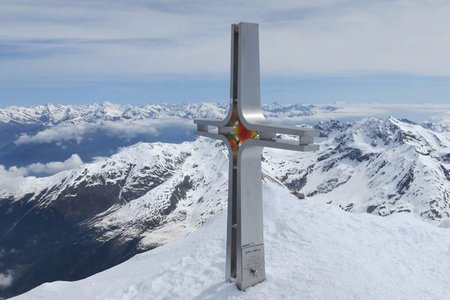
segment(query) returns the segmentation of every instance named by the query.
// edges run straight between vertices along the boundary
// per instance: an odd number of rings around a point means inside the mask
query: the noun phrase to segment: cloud
[[[178,130],[188,130],[194,128],[192,121],[183,119],[173,118],[175,119],[148,119],[128,121],[121,122],[117,121],[104,121],[94,124],[72,125],[59,125],[41,131],[34,135],[22,134],[15,142],[17,145],[33,143],[46,143],[74,141],[80,144],[87,134],[99,133],[117,137],[128,140],[136,137],[140,135],[158,136],[161,130],[172,127]]]
[[[7,169],[2,165],[0,165],[0,191],[15,192],[20,191],[22,187],[29,183],[32,184],[38,179],[33,176],[49,176],[64,171],[80,167],[84,164],[84,163],[78,154],[74,154],[66,160],[61,162],[35,163],[22,167],[13,166]]]
[[[43,164],[44,163],[34,163],[24,167],[13,167],[9,168],[8,172],[15,174],[19,174],[23,176],[41,176],[52,175],[64,171],[69,170],[80,167],[84,164],[82,160],[78,154],[74,154],[69,158],[62,162],[51,162]]]
[[[10,171],[6,169],[3,165],[0,165],[0,191],[8,191],[13,192],[19,190],[25,179],[21,173],[13,170]]]
[[[425,1],[345,1],[341,0],[319,1],[284,1],[282,6],[277,0],[255,1],[209,1],[207,5],[202,1],[152,1],[148,0],[116,1],[95,0],[91,1],[45,0],[39,2],[28,0],[5,0],[0,2],[0,58],[2,65],[0,80],[14,82],[29,80],[52,82],[71,81],[90,81],[122,78],[159,80],[165,76],[227,76],[229,65],[229,25],[239,20],[259,22],[261,26],[261,58],[263,74],[294,76],[302,75],[387,73],[450,76],[450,41],[442,37],[450,36],[450,2],[435,0]]]
[[[366,117],[370,117],[383,118],[391,116],[399,118],[406,118],[412,121],[420,123],[425,121],[429,121],[446,124],[450,113],[450,105],[446,104],[434,104],[430,103],[416,104],[386,103],[355,103],[351,104],[345,103],[337,103],[331,106],[335,107],[332,111],[323,108],[323,106],[314,106],[312,109],[313,114],[310,116],[301,116],[298,120],[294,119],[286,120],[284,121],[297,122],[305,122],[309,124],[314,124],[318,121],[322,121],[332,119],[336,119],[354,121]]]
[[[1,273],[0,274],[0,289],[6,288],[10,286],[12,284],[13,280],[12,272],[9,270],[5,271],[7,272]]]
[[[84,135],[95,130],[94,125],[71,125],[69,126],[55,126],[44,130],[39,132],[35,135],[22,134],[15,142],[17,145],[31,143],[50,143],[56,141],[68,141],[73,140],[80,144]]]
[[[173,128],[173,132],[178,132],[181,130],[187,130],[195,128],[191,120],[181,119],[173,119],[148,119],[138,120],[130,122],[106,122],[101,125],[100,129],[110,136],[118,136],[124,139],[129,140],[138,136],[141,135],[157,136],[160,135],[161,131],[167,128]]]

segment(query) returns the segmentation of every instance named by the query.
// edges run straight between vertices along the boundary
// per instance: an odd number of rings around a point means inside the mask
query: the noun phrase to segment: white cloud
[[[13,280],[12,272],[9,270],[5,271],[7,272],[1,273],[0,274],[0,289],[8,287],[12,284]]]
[[[55,126],[41,131],[34,135],[30,135],[24,134],[15,141],[16,145],[32,143],[46,143],[70,141],[74,141],[80,143],[87,134],[92,134],[96,132],[104,133],[110,136],[114,136],[129,140],[143,134],[150,136],[158,136],[161,130],[171,127],[175,128],[175,130],[187,130],[193,128],[194,126],[191,120],[179,119],[176,118],[172,119],[146,119],[121,122],[117,121],[106,121],[94,124],[76,125],[67,125]]]
[[[153,136],[158,136],[158,125],[163,123],[158,120],[137,120],[139,121],[125,122],[106,122],[101,124],[98,128],[104,131],[108,134],[112,136],[117,136],[126,139],[130,139],[135,137],[141,134],[147,134]]]
[[[0,165],[0,191],[15,192],[19,191],[28,183],[32,185],[38,179],[33,176],[49,176],[64,171],[80,167],[84,164],[81,158],[76,154],[74,154],[66,160],[61,162],[35,163],[22,167],[13,166],[7,169],[2,165]]]
[[[73,140],[80,144],[84,135],[95,130],[92,125],[71,125],[69,126],[55,126],[48,129],[43,130],[32,136],[27,134],[23,134],[17,139],[15,143],[19,145],[21,144],[34,143],[50,143],[56,141],[66,141]]]
[[[24,167],[16,167],[16,166],[9,168],[9,172],[13,174],[19,174],[23,176],[37,176],[52,175],[64,171],[69,170],[80,167],[84,164],[82,160],[79,155],[74,154],[69,158],[62,162],[37,163],[34,163]]]
[[[0,80],[14,81],[23,78],[48,80],[53,78],[71,80],[83,78],[88,80],[121,78],[136,79],[181,75],[223,76],[229,72],[229,25],[238,21],[253,21],[261,24],[261,61],[263,74],[293,75],[316,74],[405,73],[410,74],[450,76],[450,40],[444,37],[450,36],[450,2],[437,0],[423,1],[337,1],[284,1],[282,5],[277,0],[265,1],[202,1],[106,1],[102,0],[88,1],[27,1],[5,0],[0,3],[0,42],[7,58],[12,55],[16,57],[2,61]]]
[[[195,127],[192,120],[181,119],[177,119],[148,119],[138,120],[130,122],[109,122],[102,123],[100,129],[105,131],[108,134],[114,136],[119,136],[125,139],[131,139],[143,134],[151,136],[156,136],[160,135],[160,131],[167,128],[173,128],[173,132],[178,132],[181,130],[186,130],[191,129]]]
[[[444,120],[450,116],[450,105],[446,104],[434,104],[430,103],[416,104],[382,103],[352,103],[337,103],[331,105],[337,107],[337,109],[332,111],[323,110],[320,106],[313,108],[313,116],[303,116],[298,120],[313,124],[318,121],[322,121],[332,119],[355,120],[360,119],[363,117],[371,117],[382,118],[390,116],[394,116],[398,118],[406,118],[412,121],[420,123],[426,121],[430,121],[440,123],[448,123]]]
[[[17,191],[23,183],[24,182],[24,178],[22,174],[20,172],[12,170],[11,171],[6,169],[3,165],[0,165],[0,191]]]

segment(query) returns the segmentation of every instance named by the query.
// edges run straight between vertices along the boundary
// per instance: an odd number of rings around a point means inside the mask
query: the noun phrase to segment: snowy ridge
[[[400,121],[393,117],[387,120],[369,119],[353,124],[333,121],[322,123],[317,126],[322,132],[321,150],[316,153],[301,154],[289,153],[282,154],[278,151],[266,151],[267,161],[276,161],[277,165],[275,176],[293,191],[301,192],[315,200],[335,204],[347,211],[359,213],[366,212],[383,216],[399,212],[411,212],[420,218],[433,223],[448,226],[450,218],[450,136],[448,132],[435,132],[418,125]],[[273,164],[267,163],[267,168],[273,168]]]
[[[133,200],[104,216],[100,215],[89,223],[96,229],[101,229],[109,236],[125,235],[134,236],[142,234],[142,245],[160,245],[172,239],[182,237],[191,232],[202,224],[212,215],[223,210],[226,204],[227,196],[226,192],[228,184],[227,180],[228,174],[227,154],[219,142],[201,140],[195,143],[184,143],[180,145],[175,145],[169,150],[166,144],[158,144],[161,150],[153,148],[150,153],[161,153],[162,164],[155,165],[154,170],[149,169],[145,161],[140,165],[133,166],[133,170],[122,189],[121,194],[129,192],[134,194],[138,185],[150,191]],[[143,150],[143,154],[149,154],[148,144],[139,144],[133,150]],[[168,172],[164,169],[171,160],[176,163]],[[148,182],[149,174],[156,177],[154,181]],[[129,160],[128,149],[122,153]],[[218,149],[214,151],[206,151],[212,147]],[[143,156],[137,155],[136,160]],[[148,232],[149,228],[156,229]]]
[[[122,238],[143,236],[146,247],[162,244],[171,239],[182,236],[192,231],[206,221],[208,217],[222,210],[226,204],[227,176],[228,169],[227,154],[221,143],[201,139],[193,143],[187,142],[180,144],[142,143],[126,148],[109,158],[88,164],[81,168],[42,178],[26,177],[18,191],[0,191],[0,198],[21,201],[25,198],[28,203],[32,203],[41,210],[56,208],[64,212],[66,218],[73,218],[100,232],[99,240],[105,241],[114,238]],[[162,229],[154,233],[155,239],[146,236],[156,228]],[[94,199],[86,198],[87,195],[97,195]],[[218,150],[210,151],[211,147]],[[72,209],[75,204],[78,209]],[[106,192],[105,196],[98,195]]]
[[[232,283],[224,283],[225,233],[226,214],[222,213],[185,239],[170,243],[152,251],[138,255],[122,264],[81,281],[47,283],[25,294],[12,299],[170,299],[446,299],[450,297],[448,272],[450,268],[450,237],[447,229],[440,229],[419,221],[406,214],[401,214],[381,219],[366,214],[351,216],[334,207],[308,201],[300,201],[279,186],[269,182],[264,185],[265,235],[267,281],[249,289],[245,292],[239,292]]]
[[[118,121],[152,119],[161,119],[173,117],[193,120],[198,118],[219,119],[224,117],[228,110],[228,104],[209,102],[202,103],[168,104],[126,105],[115,104],[107,102],[98,104],[86,105],[55,105],[51,104],[28,107],[17,107],[13,106],[4,108],[0,108],[0,123],[7,123],[12,122],[24,124],[42,124],[46,126],[52,126],[60,124],[86,124],[95,123],[101,121]],[[280,104],[274,103],[262,106],[268,116],[273,118],[311,116],[313,109],[324,111],[332,111],[337,108],[331,106],[317,107],[311,105],[293,104]]]

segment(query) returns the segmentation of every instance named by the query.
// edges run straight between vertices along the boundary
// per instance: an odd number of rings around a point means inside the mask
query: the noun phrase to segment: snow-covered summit
[[[243,292],[238,291],[233,283],[224,282],[226,214],[222,213],[185,239],[170,243],[149,252],[139,255],[120,265],[80,281],[46,283],[27,293],[13,299],[139,299],[446,299],[450,297],[448,273],[450,269],[450,236],[447,229],[438,228],[415,219],[405,213],[382,219],[365,214],[352,216],[334,207],[308,201],[301,201],[274,183],[267,182],[264,186],[266,268],[267,280]]]

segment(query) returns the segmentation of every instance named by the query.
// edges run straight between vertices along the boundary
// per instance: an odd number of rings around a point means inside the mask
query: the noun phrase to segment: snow
[[[133,168],[122,186],[122,193],[136,189],[135,183],[151,174],[157,180],[163,180],[160,184],[151,189],[140,197],[94,220],[91,225],[98,229],[108,229],[105,239],[111,238],[120,235],[136,236],[142,234],[140,245],[144,248],[150,245],[163,244],[171,240],[181,238],[193,231],[212,215],[224,209],[227,197],[228,177],[228,165],[227,154],[220,142],[212,142],[206,139],[200,139],[195,142],[185,142],[181,144],[172,144],[156,143],[150,144],[142,143],[124,149],[106,161],[87,165],[91,170],[87,173],[101,174],[111,168],[111,173],[118,169],[123,169],[132,164]],[[161,212],[170,205],[171,198],[176,195],[177,201],[176,208],[167,216],[163,216]],[[161,223],[159,228],[148,229],[148,224],[156,220]],[[184,193],[177,193],[177,187],[186,181],[187,185]],[[209,151],[210,147],[215,147],[218,151]],[[103,170],[98,170],[101,163]],[[210,201],[203,201],[204,197]],[[161,177],[171,175],[166,178]]]
[[[264,184],[266,266],[267,278],[265,282],[241,292],[236,289],[235,284],[224,282],[226,212],[213,217],[202,227],[185,238],[170,242],[154,250],[138,255],[124,263],[80,281],[46,283],[27,293],[12,299],[220,299],[450,299],[450,238],[449,229],[441,228],[426,223],[409,214],[397,214],[383,218],[367,214],[349,214],[336,207],[308,200],[299,200],[282,187],[269,181]]]
[[[9,106],[11,107],[0,108],[0,123],[15,122],[25,124],[42,124],[48,126],[60,124],[68,125],[97,123],[99,121],[119,121],[153,119],[164,119],[170,117],[174,117],[192,120],[196,118],[217,119],[223,119],[228,111],[228,104],[214,102],[171,104],[122,105],[106,102],[87,105],[51,105],[53,104],[25,107]],[[312,106],[305,106],[301,104],[271,104],[263,106],[269,117],[277,118],[281,117],[296,118],[304,116],[311,115]],[[330,107],[316,107],[315,111],[328,111]]]
[[[345,210],[357,213],[369,213],[381,215],[388,215],[399,212],[408,211],[425,220],[439,226],[448,226],[450,218],[450,164],[448,160],[450,145],[450,137],[448,132],[438,132],[391,117],[387,119],[370,118],[354,123],[335,121],[327,121],[319,124],[323,137],[315,141],[321,146],[318,152],[308,153],[289,152],[271,149],[264,152],[264,166],[267,173],[275,177],[292,190],[302,193],[316,201],[337,205]]]

